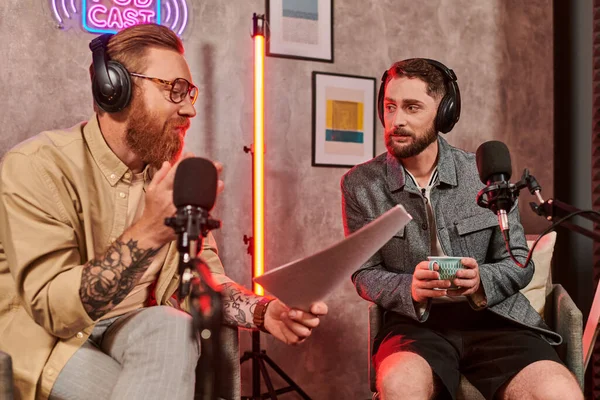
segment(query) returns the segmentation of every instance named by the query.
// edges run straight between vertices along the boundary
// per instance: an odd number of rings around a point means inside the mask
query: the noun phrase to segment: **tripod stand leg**
[[[245,352],[243,356],[240,359],[240,364],[242,364],[246,361],[250,360],[252,357],[252,353],[248,352]]]
[[[252,394],[255,399],[261,399],[261,389],[260,374],[262,367],[260,370],[261,365],[260,358],[255,356],[260,353],[260,331],[252,331],[252,351],[254,355],[252,358]]]
[[[273,361],[269,357],[264,351],[262,354],[263,359],[268,363],[270,367],[288,383],[290,387],[298,393],[305,400],[312,400],[292,379]]]
[[[258,358],[258,363],[260,367],[260,371],[263,375],[263,379],[267,387],[269,395],[271,399],[272,400],[277,400],[277,396],[269,375],[269,374],[262,358]]]

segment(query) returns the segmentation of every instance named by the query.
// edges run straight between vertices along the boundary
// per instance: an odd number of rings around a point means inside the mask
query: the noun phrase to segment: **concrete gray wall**
[[[324,248],[342,238],[339,180],[346,168],[311,168],[311,71],[319,71],[378,77],[396,60],[412,57],[427,57],[440,60],[456,72],[463,99],[462,119],[447,137],[450,143],[474,152],[484,140],[504,140],[511,149],[514,181],[526,166],[535,175],[549,198],[553,192],[553,138],[552,0],[431,0],[416,2],[405,0],[336,0],[334,10],[335,64],[272,58],[266,60],[266,196],[267,264],[269,269]],[[191,0],[191,23],[184,36],[187,57],[200,92],[197,115],[188,134],[187,148],[202,156],[223,161],[226,187],[213,214],[224,221],[222,229],[216,234],[224,264],[231,278],[250,286],[250,258],[242,238],[251,232],[251,158],[242,148],[252,143],[253,105],[253,43],[250,36],[252,12],[264,13],[264,0]],[[91,59],[87,44],[93,36],[78,29],[60,30],[55,27],[46,0],[3,0],[0,4],[0,40],[3,58],[0,68],[1,105],[0,124],[0,155],[13,145],[45,129],[69,126],[93,114],[87,69]],[[270,356],[314,399],[361,399],[370,398],[367,379],[367,304],[356,295],[350,281],[329,298],[330,313],[308,343],[293,349],[266,337],[262,341]],[[540,232],[546,223],[523,206],[532,198],[522,193],[522,218],[529,233]],[[243,368],[243,388],[248,394],[250,371],[247,365]],[[381,126],[377,126],[377,154],[384,151]],[[242,333],[242,350],[249,349],[249,334]]]

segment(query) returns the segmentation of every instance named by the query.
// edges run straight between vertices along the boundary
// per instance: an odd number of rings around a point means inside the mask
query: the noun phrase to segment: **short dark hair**
[[[404,77],[411,79],[417,78],[425,82],[427,86],[427,94],[436,99],[441,99],[446,94],[447,90],[444,77],[441,71],[424,59],[420,58],[415,58],[395,62],[388,70],[385,85],[393,78]]]

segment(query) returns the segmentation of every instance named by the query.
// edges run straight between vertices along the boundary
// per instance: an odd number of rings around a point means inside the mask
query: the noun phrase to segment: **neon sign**
[[[82,0],[82,23],[85,30],[95,33],[115,33],[120,30],[141,23],[156,23],[160,24],[160,13],[161,9],[160,0]]]
[[[97,33],[115,33],[122,29],[141,23],[157,23],[167,26],[181,36],[188,24],[188,8],[186,0],[49,0],[51,11],[60,29],[71,27],[78,18],[75,14],[81,13],[81,27],[88,32]]]

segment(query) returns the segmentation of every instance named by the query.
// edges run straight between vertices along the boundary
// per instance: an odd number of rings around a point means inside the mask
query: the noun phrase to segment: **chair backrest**
[[[552,289],[552,276],[551,271],[552,259],[556,238],[556,232],[550,232],[541,238],[535,248],[532,256],[535,266],[535,272],[530,283],[520,291],[528,298],[533,308],[543,317],[546,298]],[[538,235],[527,235],[527,242],[530,249]]]

